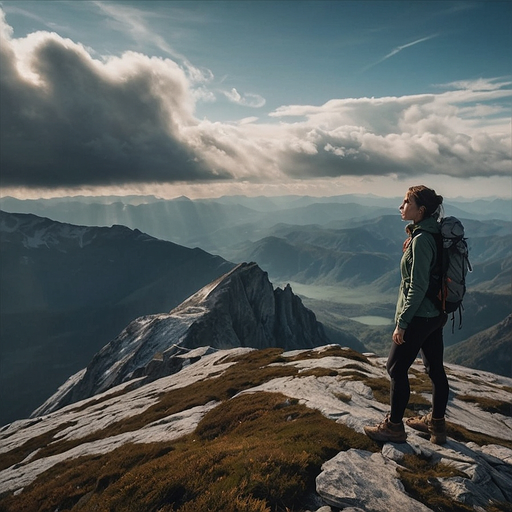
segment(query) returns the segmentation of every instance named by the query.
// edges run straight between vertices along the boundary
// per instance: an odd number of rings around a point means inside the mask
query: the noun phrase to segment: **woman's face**
[[[419,207],[415,201],[414,196],[406,194],[406,195],[399,209],[401,213],[402,220],[407,221],[411,221],[417,223],[423,218],[424,212],[424,207]]]

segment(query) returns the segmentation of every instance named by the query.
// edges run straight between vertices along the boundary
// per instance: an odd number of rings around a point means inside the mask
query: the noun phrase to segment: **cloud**
[[[247,117],[236,123],[223,123],[194,117],[196,101],[213,100],[207,88],[197,86],[181,62],[129,52],[117,57],[98,59],[80,44],[48,32],[38,32],[16,40],[0,9],[0,88],[0,183],[2,187],[60,188],[115,185],[193,183],[219,181],[275,183],[291,179],[316,179],[346,176],[414,176],[434,174],[456,177],[509,176],[511,167],[510,116],[506,103],[512,95],[510,80],[484,79],[450,84],[436,93],[398,97],[333,99],[322,105],[290,105],[277,108],[269,116]],[[228,95],[237,103],[261,108],[265,99],[232,89]]]
[[[142,43],[148,43],[153,45],[176,61],[180,62],[190,80],[195,83],[202,83],[210,81],[213,77],[213,73],[209,69],[196,67],[183,55],[178,52],[160,35],[152,30],[146,21],[147,17],[155,17],[154,13],[125,5],[112,3],[107,3],[100,1],[96,1],[92,3],[109,17],[109,24],[123,33],[129,33],[135,41]]]
[[[410,47],[437,37],[438,37],[438,34],[434,34],[429,36],[418,39],[403,45],[398,46],[386,55],[379,60],[363,68],[363,72],[390,58],[399,53],[403,50]]]
[[[296,140],[309,140],[317,152],[298,150],[287,152],[287,173],[298,176],[313,175],[373,175],[397,173],[398,175],[441,174],[460,177],[510,175],[511,165],[510,119],[508,109],[498,101],[512,95],[508,82],[502,82],[501,87],[491,86],[483,87],[480,79],[474,91],[468,81],[466,89],[452,90],[443,93],[397,97],[332,100],[321,106],[299,106],[281,107],[270,115],[283,119],[289,116],[302,116],[306,119],[293,125],[293,134]],[[483,107],[479,102],[489,102],[494,100],[494,104]],[[491,116],[482,118],[487,112]]]
[[[0,52],[2,70],[0,104],[1,182],[3,186],[23,183],[28,186],[50,186],[164,181],[216,179],[230,176],[225,170],[212,170],[182,136],[183,129],[196,123],[193,113],[194,104],[188,79],[182,69],[172,60],[151,58],[129,51],[119,58],[110,58],[103,62],[93,59],[82,46],[55,34],[40,32],[19,40],[12,40],[10,30],[2,22]]]
[[[231,91],[223,91],[223,93],[231,102],[239,105],[244,106],[255,108],[260,108],[264,106],[266,102],[266,100],[258,94],[246,93],[242,96],[237,90],[236,88],[232,88]]]

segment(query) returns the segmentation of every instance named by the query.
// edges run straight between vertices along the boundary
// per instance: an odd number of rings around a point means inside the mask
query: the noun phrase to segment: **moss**
[[[494,413],[498,413],[512,418],[512,403],[486,397],[470,395],[457,395],[456,398],[462,401],[473,403],[475,404],[483,410],[487,412]]]
[[[335,422],[283,395],[259,392],[243,394],[223,403],[206,414],[195,433],[171,443],[126,445],[104,455],[86,457],[58,464],[46,472],[17,496],[4,496],[0,506],[7,512],[69,510],[164,511],[189,512],[195,510],[234,512],[275,512],[288,510],[303,511],[306,497],[315,489],[315,480],[323,463],[339,451],[354,448],[375,451],[379,448],[365,436]]]

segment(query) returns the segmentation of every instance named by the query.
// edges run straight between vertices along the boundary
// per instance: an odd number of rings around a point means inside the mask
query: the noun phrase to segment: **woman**
[[[390,399],[391,411],[381,423],[373,427],[364,427],[367,436],[377,441],[404,442],[407,437],[403,423],[403,416],[409,400],[410,392],[408,371],[420,351],[425,367],[432,382],[432,412],[422,417],[409,418],[406,423],[412,428],[430,434],[431,441],[439,445],[446,442],[445,412],[448,399],[449,387],[443,364],[443,327],[446,321],[446,316],[427,296],[431,273],[437,262],[437,239],[440,232],[437,220],[441,213],[443,198],[432,190],[422,185],[409,188],[400,207],[402,220],[413,222],[406,227],[409,237],[404,244],[404,252],[400,263],[401,281],[395,319],[396,327],[392,336],[393,342],[387,362],[387,371],[391,378],[390,391]]]

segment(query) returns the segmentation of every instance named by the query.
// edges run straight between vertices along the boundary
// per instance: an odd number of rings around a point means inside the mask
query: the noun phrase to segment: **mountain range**
[[[143,316],[130,323],[122,333],[103,348],[93,359],[86,369],[70,377],[67,382],[33,414],[38,415],[46,414],[64,406],[98,394],[126,381],[138,380],[138,385],[169,375],[182,369],[176,362],[176,354],[182,354],[205,345],[219,349],[243,347],[298,349],[311,348],[328,343],[328,338],[313,312],[304,307],[301,301],[289,288],[274,290],[266,274],[255,263],[239,265],[231,271],[200,290],[167,314]]]
[[[377,308],[375,295],[366,304],[330,302],[318,317],[289,285],[273,287],[268,273],[255,262],[234,264],[200,250],[183,248],[124,227],[95,228],[58,223],[33,216],[3,213],[0,220],[2,259],[10,265],[1,273],[2,318],[11,321],[11,332],[28,332],[36,317],[26,314],[31,310],[41,311],[41,318],[51,318],[56,311],[76,332],[65,341],[70,352],[77,350],[76,337],[86,324],[72,325],[73,310],[84,315],[94,301],[108,314],[110,304],[130,306],[132,315],[138,299],[145,296],[144,285],[130,291],[122,287],[148,263],[154,273],[133,284],[148,283],[149,295],[138,306],[157,309],[131,318],[58,388],[28,419],[19,419],[0,428],[0,510],[7,512],[69,510],[137,510],[237,512],[359,510],[378,512],[389,510],[491,512],[511,510],[512,489],[512,378],[446,363],[450,392],[447,414],[448,444],[439,447],[407,426],[407,443],[378,445],[363,434],[364,426],[381,421],[389,408],[389,385],[384,358],[367,351],[360,338],[335,328],[336,323],[319,323],[324,317],[362,326],[356,315],[364,313],[385,314],[386,307]],[[424,414],[430,409],[431,383],[419,359],[410,370],[411,396],[406,415]],[[166,290],[185,291],[185,283],[202,281],[208,273],[215,274],[181,300],[165,312],[151,301],[161,275],[167,275]],[[496,359],[509,341],[510,317],[463,343],[496,345]],[[362,252],[385,247],[386,237],[351,236],[344,232],[343,247]],[[49,357],[32,362],[44,372],[55,371],[56,350]],[[370,281],[362,285],[344,285],[352,293],[376,293],[377,287]],[[13,361],[15,350],[28,350],[26,338],[19,338],[7,353]],[[61,290],[72,283],[75,291],[62,300]],[[321,233],[308,233],[315,246]],[[110,275],[117,267],[119,284]],[[41,290],[34,293],[41,274]]]
[[[59,223],[32,215],[0,213],[0,403],[0,424],[25,416],[44,401],[66,378],[83,367],[99,349],[111,340],[134,318],[146,314],[169,311],[203,286],[233,268],[233,264],[199,249],[191,249],[157,239],[125,227],[96,228]]]
[[[79,226],[28,215],[3,213],[0,230],[2,255],[0,349],[2,353],[1,387],[7,407],[0,411],[0,424],[27,415],[43,402],[65,379],[85,366],[96,351],[118,335],[128,323],[142,315],[166,314],[207,283],[245,261],[255,261],[275,286],[286,290],[288,282],[307,307],[315,312],[329,341],[386,355],[399,278],[397,270],[405,228],[392,207],[395,200],[368,196],[247,198],[241,196],[192,201],[184,197],[169,202],[145,196],[122,199],[114,197],[21,201],[1,197],[0,205],[48,212],[68,218],[87,218],[99,224],[123,218],[131,228],[115,225],[108,227]],[[449,213],[463,214],[474,270],[469,276],[462,329],[444,335],[447,346],[455,345],[500,323],[511,312],[510,276],[512,272],[512,240],[506,200],[458,201],[451,201]],[[170,239],[203,242],[221,257],[168,241]],[[137,222],[158,230],[167,240],[159,240],[136,229]],[[491,359],[504,357],[502,346],[491,338],[488,344]],[[495,368],[505,368],[505,375],[510,375],[506,363]]]

